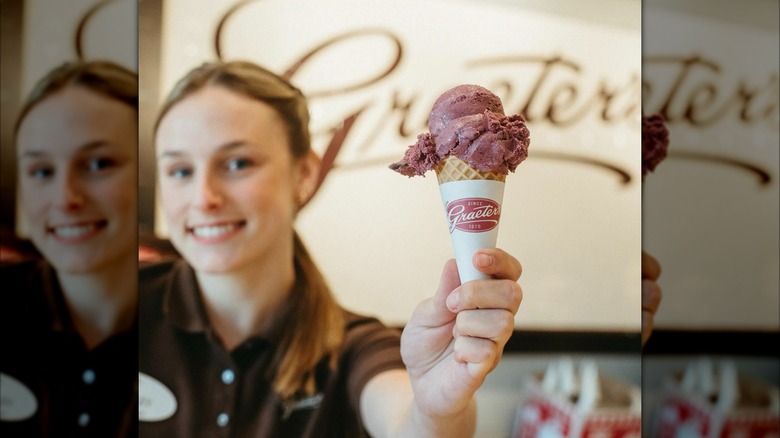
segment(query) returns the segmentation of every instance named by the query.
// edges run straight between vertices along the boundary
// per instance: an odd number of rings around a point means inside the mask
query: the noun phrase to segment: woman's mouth
[[[80,243],[89,239],[100,232],[104,228],[108,225],[106,220],[97,220],[99,221],[87,222],[81,222],[73,224],[66,224],[47,227],[47,232],[51,234],[55,239],[63,243]]]
[[[188,232],[192,234],[196,241],[206,243],[215,243],[223,241],[234,235],[245,225],[245,221],[237,221],[235,222],[214,224],[193,226],[188,228]]]

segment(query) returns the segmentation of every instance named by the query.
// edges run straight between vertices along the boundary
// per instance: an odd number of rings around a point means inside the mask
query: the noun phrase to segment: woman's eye
[[[247,168],[251,166],[252,162],[251,160],[238,158],[239,159],[231,159],[227,161],[226,166],[228,171],[233,172],[239,171]]]
[[[90,172],[98,172],[116,166],[116,161],[112,159],[108,158],[95,158],[87,161],[85,164],[86,169]]]
[[[29,176],[35,179],[46,179],[52,177],[54,173],[54,169],[49,166],[34,166],[28,170],[28,176]]]
[[[192,170],[187,167],[176,167],[169,169],[167,173],[169,177],[176,179],[183,179],[188,177],[192,175]]]

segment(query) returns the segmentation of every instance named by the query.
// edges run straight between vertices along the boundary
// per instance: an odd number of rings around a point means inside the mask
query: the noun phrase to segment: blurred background
[[[643,354],[643,392],[646,435],[660,433],[661,421],[679,428],[706,425],[705,416],[694,418],[682,413],[679,400],[697,406],[698,411],[711,413],[710,436],[777,436],[780,432],[780,405],[777,392],[780,369],[777,345],[780,332],[780,251],[778,233],[779,194],[780,105],[778,1],[754,0],[744,2],[647,0],[643,2],[643,110],[648,114],[661,114],[667,121],[670,141],[667,158],[645,179],[643,198],[643,248],[659,260],[663,271],[658,281],[664,294],[655,319],[656,329]],[[742,428],[719,435],[718,422],[727,422],[742,415]],[[673,404],[665,404],[669,386],[681,391]],[[731,368],[740,376],[736,397],[732,394]],[[762,411],[765,424],[775,424],[769,431],[759,432]],[[759,381],[759,389],[751,390],[745,379]],[[680,380],[687,374],[689,382],[683,386]]]

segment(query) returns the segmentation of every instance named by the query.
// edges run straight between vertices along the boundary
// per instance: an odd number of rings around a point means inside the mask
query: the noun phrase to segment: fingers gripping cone
[[[480,272],[473,266],[472,259],[476,250],[496,247],[497,236],[506,175],[492,172],[481,172],[471,167],[465,162],[454,156],[449,156],[438,164],[435,168],[448,225],[461,283],[477,279],[485,279],[490,277]]]

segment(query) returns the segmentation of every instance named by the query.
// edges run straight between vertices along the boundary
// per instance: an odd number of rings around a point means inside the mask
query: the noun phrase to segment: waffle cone
[[[469,164],[454,156],[449,156],[438,163],[434,169],[437,175],[439,185],[449,182],[468,180],[491,180],[505,182],[506,175],[494,172],[482,172],[476,169],[472,168]]]

